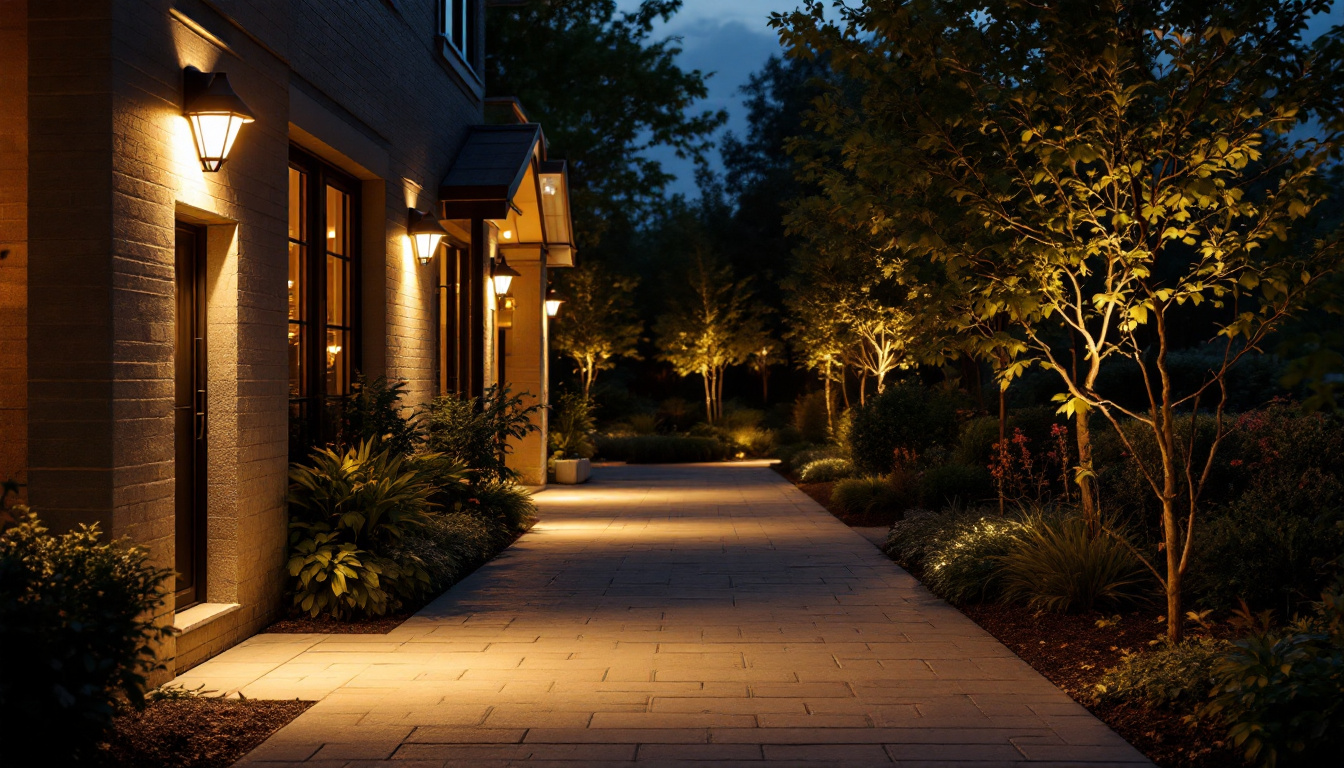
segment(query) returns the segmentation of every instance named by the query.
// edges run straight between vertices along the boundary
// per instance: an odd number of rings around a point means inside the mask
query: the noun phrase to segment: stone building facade
[[[182,671],[261,629],[284,610],[287,463],[303,439],[321,442],[324,411],[348,391],[355,373],[406,380],[411,404],[453,391],[474,394],[498,380],[543,402],[546,396],[546,320],[543,305],[549,267],[572,264],[564,165],[547,159],[542,131],[517,108],[505,110],[504,125],[487,126],[483,68],[485,0],[0,0],[0,377],[0,476],[20,479],[30,503],[54,530],[94,521],[114,537],[128,537],[180,572],[171,618],[182,632],[163,652]],[[218,172],[204,171],[185,110],[187,68],[223,74],[252,114]],[[407,235],[410,208],[428,212],[449,234],[422,264]],[[545,483],[545,432],[520,445],[512,460],[530,484]],[[493,294],[491,271],[502,255],[519,271],[507,302]],[[473,190],[460,159],[479,166],[477,176],[509,182]],[[488,139],[498,133],[516,139],[492,158]]]

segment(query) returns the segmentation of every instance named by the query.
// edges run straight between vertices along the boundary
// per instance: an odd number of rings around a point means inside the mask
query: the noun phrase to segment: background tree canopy
[[[710,135],[727,119],[723,112],[691,110],[693,103],[706,96],[706,72],[683,70],[676,62],[678,38],[651,39],[655,22],[668,19],[681,7],[681,0],[644,0],[636,11],[620,13],[614,0],[532,0],[520,6],[492,8],[487,30],[487,83],[490,94],[517,96],[530,118],[544,125],[551,157],[568,160],[577,244],[589,250],[598,244],[614,222],[637,221],[661,204],[670,178],[658,162],[641,154],[651,147],[671,147],[680,155],[701,159],[710,146]]]

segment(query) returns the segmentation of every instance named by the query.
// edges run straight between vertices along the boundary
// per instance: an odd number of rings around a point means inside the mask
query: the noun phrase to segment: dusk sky
[[[800,5],[799,0],[685,0],[682,10],[654,33],[661,36],[682,36],[681,62],[684,67],[715,73],[708,82],[709,96],[699,108],[726,109],[730,116],[727,129],[740,135],[746,129],[746,118],[738,88],[773,54],[780,52],[777,35],[767,24],[771,12],[792,10]],[[678,159],[671,151],[656,151],[649,154],[662,161],[667,169],[679,177],[670,189],[693,198],[697,195],[693,176],[694,164]],[[1332,12],[1318,17],[1311,28],[1318,35],[1344,19],[1344,3],[1337,2]],[[618,7],[625,11],[637,8],[641,0],[618,0]],[[717,152],[711,152],[711,159],[715,167],[719,168]]]
[[[771,55],[780,52],[776,34],[767,24],[771,11],[789,11],[800,4],[795,0],[686,0],[681,11],[654,33],[663,36],[674,35],[683,37],[681,61],[683,67],[716,73],[708,80],[709,98],[701,104],[701,109],[728,109],[730,117],[727,129],[741,135],[747,125],[738,89]],[[693,198],[697,193],[693,176],[693,163],[680,160],[671,151],[650,153],[664,162],[666,168],[679,176],[670,189]],[[625,11],[637,8],[640,0],[618,0],[618,6]],[[712,158],[717,168],[718,153],[713,151]]]

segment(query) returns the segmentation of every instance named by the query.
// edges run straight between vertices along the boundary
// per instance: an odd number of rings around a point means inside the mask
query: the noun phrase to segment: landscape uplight
[[[255,121],[254,115],[232,88],[225,72],[204,73],[192,66],[184,69],[184,113],[190,123],[197,151],[203,170],[207,172],[218,172],[229,155],[242,125]]]

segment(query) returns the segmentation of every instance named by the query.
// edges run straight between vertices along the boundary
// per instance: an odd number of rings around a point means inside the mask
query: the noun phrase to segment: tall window
[[[476,26],[476,0],[443,0],[444,15],[443,34],[453,48],[461,55],[463,60],[468,66],[472,66],[472,57],[475,53],[474,31]]]
[[[358,305],[356,300],[357,242],[354,212],[358,210],[358,189],[355,180],[295,149],[289,167],[288,335],[291,454],[297,456],[335,436],[335,407],[348,395],[358,357]]]

